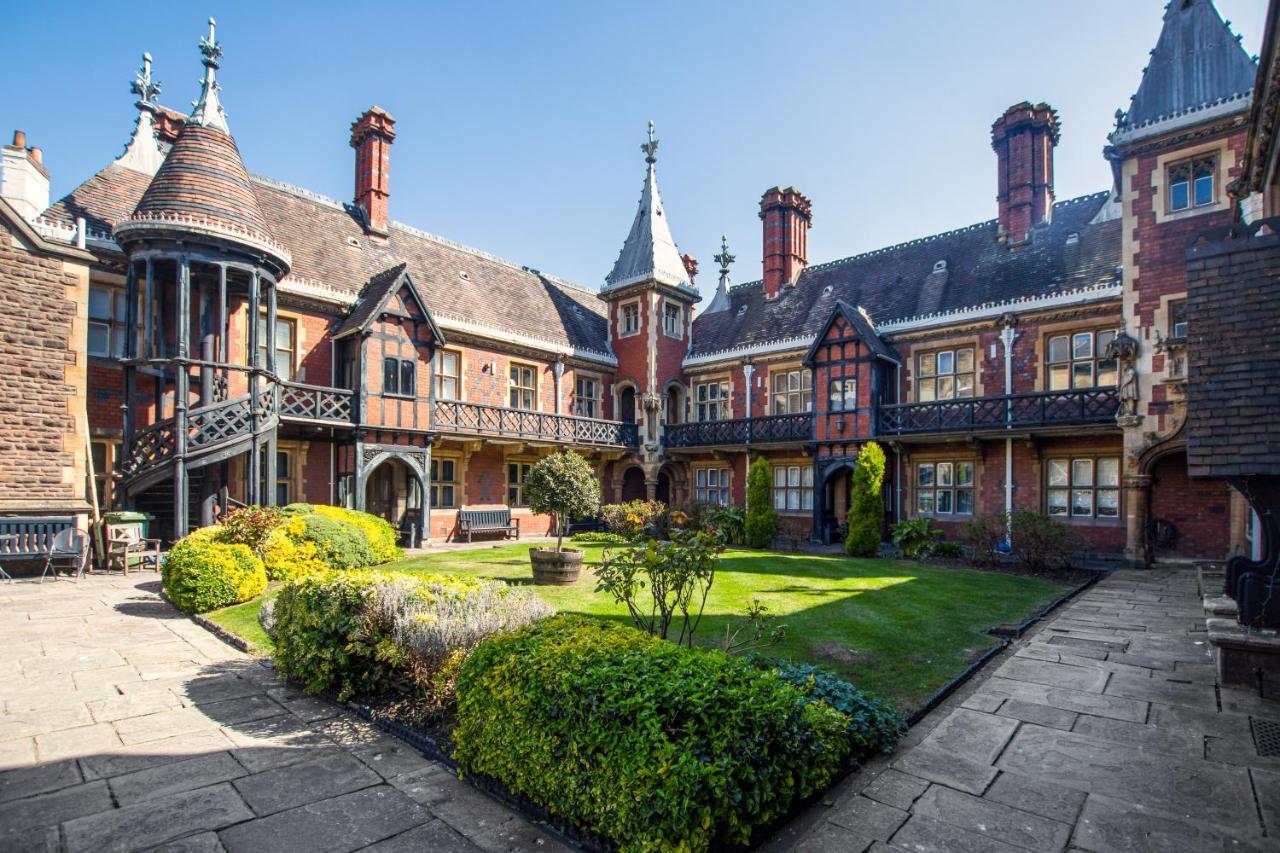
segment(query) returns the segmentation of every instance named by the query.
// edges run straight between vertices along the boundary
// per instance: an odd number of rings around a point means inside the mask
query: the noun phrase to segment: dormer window
[[[681,306],[679,304],[670,302],[664,302],[664,312],[663,316],[664,326],[664,332],[666,336],[678,339],[682,337],[683,313]]]
[[[1194,208],[1212,205],[1215,200],[1215,188],[1214,184],[1217,167],[1217,155],[1213,154],[1179,162],[1170,166],[1168,170],[1168,207],[1171,212],[1178,212]]]
[[[633,302],[621,306],[620,335],[625,336],[633,335],[639,333],[640,329],[640,316],[638,303]]]

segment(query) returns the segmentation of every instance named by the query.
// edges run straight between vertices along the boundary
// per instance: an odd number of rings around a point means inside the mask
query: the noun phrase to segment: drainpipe
[[[1003,345],[1004,369],[1004,391],[1006,398],[1006,430],[1012,429],[1012,405],[1011,396],[1013,392],[1012,347],[1016,337],[1012,317],[1007,317],[1001,333],[1001,341]],[[1011,521],[1013,509],[1013,481],[1012,438],[1006,435],[1005,444],[1005,489],[1006,543],[1012,548]]]
[[[746,429],[746,441],[749,445],[751,441],[752,408],[754,365],[751,361],[746,361],[743,365],[743,371],[745,387],[744,401],[745,405]]]
[[[562,408],[562,393],[561,384],[565,366],[564,358],[561,355],[552,365],[552,370],[554,382],[554,414],[561,414]]]
[[[903,475],[901,445],[901,443],[895,453],[895,485],[896,489],[895,516],[898,521],[904,521]],[[901,403],[903,398],[902,373],[902,365],[900,361],[896,364],[895,371],[896,375],[895,382],[895,403]]]

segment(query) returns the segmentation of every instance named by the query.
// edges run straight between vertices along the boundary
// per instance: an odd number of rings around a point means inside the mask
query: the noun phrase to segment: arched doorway
[[[633,466],[625,471],[622,480],[622,492],[621,497],[624,502],[634,500],[644,500],[647,496],[644,473],[641,468]]]
[[[414,470],[401,459],[390,457],[376,466],[368,476],[366,483],[365,503],[366,511],[385,519],[398,530],[417,530],[421,528],[423,505],[423,486]]]
[[[818,522],[819,528],[818,535],[824,543],[840,541],[844,535],[852,490],[853,460],[836,464],[828,468],[823,475]]]

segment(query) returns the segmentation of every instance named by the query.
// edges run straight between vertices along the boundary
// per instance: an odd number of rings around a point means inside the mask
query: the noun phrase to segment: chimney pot
[[[38,147],[33,147],[29,149],[29,157],[37,164],[42,164],[42,149]]]
[[[1053,198],[1053,150],[1059,139],[1058,114],[1045,102],[1034,104],[1025,101],[1008,108],[992,127],[992,146],[998,160],[998,186],[997,196],[1000,239],[1019,245],[1029,239],[1032,227],[1051,221]]]
[[[395,137],[395,119],[381,107],[374,106],[365,112],[351,125],[350,145],[356,150],[355,173],[355,193],[354,204],[364,213],[366,232],[384,237],[388,234],[389,149]]]
[[[807,234],[811,225],[812,209],[810,200],[793,187],[782,188],[774,186],[762,195],[759,215],[763,222],[763,285],[766,299],[772,300],[779,296],[783,287],[793,286],[807,265]]]
[[[26,135],[24,130],[14,130],[12,144],[15,147],[26,148]]]

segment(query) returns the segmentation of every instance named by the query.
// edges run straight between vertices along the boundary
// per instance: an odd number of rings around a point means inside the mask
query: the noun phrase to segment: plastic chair
[[[40,580],[41,584],[52,568],[54,580],[59,580],[57,568],[68,568],[72,570],[77,582],[84,575],[87,564],[89,539],[85,532],[73,527],[61,530],[55,535]]]

